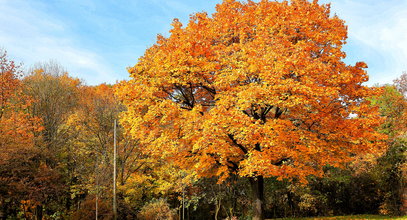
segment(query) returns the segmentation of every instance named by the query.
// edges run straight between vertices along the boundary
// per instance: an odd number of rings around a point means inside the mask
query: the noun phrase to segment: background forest
[[[155,45],[149,48],[136,66],[128,69],[132,79],[114,84],[87,85],[82,81],[69,75],[63,66],[53,61],[41,63],[25,69],[10,58],[5,50],[0,51],[0,219],[253,219],[291,217],[375,214],[394,216],[407,215],[407,167],[406,158],[407,136],[407,72],[389,84],[369,87],[360,85],[367,80],[363,62],[341,68],[343,55],[340,49],[346,38],[346,28],[340,19],[329,17],[329,9],[297,1],[309,8],[301,12],[321,13],[314,21],[333,24],[318,32],[328,35],[323,37],[311,34],[299,37],[299,28],[287,29],[288,34],[283,31],[272,36],[282,37],[281,44],[261,44],[268,36],[254,37],[262,30],[261,15],[256,27],[245,32],[236,23],[245,28],[251,27],[252,17],[237,16],[233,13],[251,9],[254,4],[234,6],[243,10],[231,10],[230,4],[239,4],[234,1],[226,1],[217,8],[218,14],[209,19],[204,12],[193,16],[185,29],[178,20],[174,20],[170,38],[159,36]],[[289,125],[272,128],[282,134],[302,129],[301,119],[311,116],[313,109],[301,113],[303,100],[294,99],[296,90],[291,88],[282,93],[286,99],[262,99],[261,95],[246,99],[226,99],[227,96],[252,94],[259,91],[266,78],[261,67],[269,65],[256,62],[270,55],[267,51],[279,51],[271,61],[284,60],[283,64],[272,67],[283,70],[300,64],[301,68],[316,68],[312,62],[305,64],[290,63],[289,59],[294,53],[300,62],[309,56],[329,68],[338,68],[338,82],[331,82],[330,77],[302,82],[296,69],[278,77],[281,81],[275,88],[289,81],[300,86],[316,83],[321,87],[329,87],[327,82],[341,85],[337,92],[346,94],[335,98],[338,109],[348,104],[351,113],[359,111],[360,115],[339,117],[345,121],[354,121],[354,130],[332,131],[331,136],[336,138],[336,134],[351,135],[356,132],[360,139],[352,139],[347,146],[361,146],[343,154],[341,146],[332,145],[332,155],[329,151],[287,156],[269,163],[279,172],[270,174],[268,165],[260,166],[262,160],[245,161],[257,152],[265,152],[260,138],[244,142],[246,137],[254,137],[257,130],[250,133],[222,119],[235,116],[226,108],[221,110],[231,115],[209,114],[218,106],[242,106],[238,113],[244,113],[258,127],[274,121],[291,120]],[[226,160],[215,150],[201,154],[200,149],[219,141],[219,146],[234,144],[245,153],[237,155],[231,149]],[[222,142],[222,137],[208,144],[199,136],[204,133],[209,137],[221,123],[230,142]],[[113,211],[113,148],[115,138],[117,146],[116,186],[117,214]],[[264,185],[264,191],[261,216],[256,213],[256,189],[252,184],[261,180]],[[200,120],[213,121],[220,123],[196,132],[186,122],[196,123]],[[316,49],[306,54],[294,50],[315,41]],[[323,105],[326,91],[313,94],[319,98],[308,106]],[[164,136],[165,132],[184,133],[178,137]],[[221,24],[230,25],[225,33],[217,29]],[[176,119],[183,119],[184,127],[178,129]],[[290,14],[292,22],[303,19]],[[254,51],[255,55],[244,57],[246,51]],[[294,164],[304,156],[304,165]],[[295,119],[291,119],[297,110],[302,114]],[[197,149],[182,148],[193,144]],[[346,142],[342,136],[333,140]],[[296,138],[286,136],[287,143]],[[277,108],[267,102],[278,102]],[[313,133],[312,124],[306,130]],[[205,82],[199,81],[202,72]],[[237,17],[243,20],[231,21]],[[265,47],[271,50],[260,50]]]
[[[21,68],[8,58],[4,50],[1,56],[1,126],[0,189],[1,215],[8,218],[47,219],[95,219],[97,202],[99,219],[112,219],[112,186],[113,122],[125,108],[117,99],[114,94],[115,85],[86,86],[78,79],[70,77],[63,67],[53,62],[39,64],[24,74]],[[269,178],[265,179],[266,214],[270,217],[305,216],[322,216],[364,213],[394,215],[400,215],[406,212],[406,185],[405,181],[406,163],[406,103],[407,74],[404,73],[394,84],[380,86],[384,92],[372,101],[372,105],[379,106],[381,114],[387,118],[380,128],[381,132],[389,135],[387,151],[377,158],[373,155],[357,158],[341,169],[330,167],[324,167],[325,176],[321,178],[310,178],[307,185]],[[182,171],[159,159],[142,153],[137,141],[126,135],[121,125],[118,125],[117,207],[119,219],[151,218],[146,216],[161,215],[160,220],[182,215],[182,202],[184,202],[184,211],[185,219],[223,218],[237,216],[250,216],[250,187],[248,181],[237,176],[232,176],[220,185],[215,178],[183,178],[187,171]]]

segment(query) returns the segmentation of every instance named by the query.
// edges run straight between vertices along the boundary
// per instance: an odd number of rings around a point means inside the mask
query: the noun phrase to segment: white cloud
[[[391,83],[391,81],[401,75],[402,71],[407,70],[407,0],[388,0],[384,1],[380,0],[338,0],[332,2],[332,10],[337,13],[339,17],[345,20],[349,31],[349,40],[354,42],[361,48],[365,48],[367,54],[362,54],[368,59],[374,60],[368,64],[370,68],[368,70],[370,76],[371,84],[376,83]],[[351,54],[347,54],[353,56],[357,56],[360,54]],[[354,53],[359,51],[351,51]],[[372,58],[376,55],[376,59]]]
[[[123,78],[125,71],[125,62],[135,62],[134,58],[129,61],[124,57],[134,57],[142,54],[145,48],[151,44],[156,33],[167,33],[170,27],[171,19],[179,16],[185,24],[189,14],[202,10],[211,11],[218,0],[192,2],[176,0],[151,0],[144,4],[140,1],[134,1],[128,4],[123,1],[109,0],[111,4],[101,5],[104,3],[91,0],[60,1],[54,4],[60,6],[64,4],[72,6],[71,10],[81,9],[81,12],[75,15],[67,15],[65,19],[74,16],[72,20],[61,20],[61,16],[50,10],[50,2],[35,0],[0,0],[0,46],[7,50],[10,56],[18,61],[23,61],[27,67],[39,61],[56,60],[68,69],[72,75],[85,79],[87,83],[96,84],[103,82],[114,83],[116,79]],[[345,21],[349,28],[349,39],[348,56],[350,61],[368,61],[371,83],[389,83],[407,69],[407,0],[320,0],[320,2],[327,2],[332,1],[332,11]],[[137,16],[140,12],[144,16],[148,14],[148,25],[145,20]],[[76,26],[76,33],[71,25],[77,25],[78,20],[84,24]],[[129,16],[120,16],[124,9]],[[86,23],[78,14],[86,16]],[[129,44],[137,45],[130,48]],[[91,37],[99,38],[93,41]]]
[[[51,60],[56,60],[69,70],[70,75],[84,79],[88,84],[98,84],[104,82],[115,83],[115,77],[112,68],[104,64],[104,58],[97,54],[91,51],[79,48],[75,42],[73,35],[67,30],[69,26],[62,21],[50,16],[46,11],[46,6],[37,2],[30,2],[24,1],[15,0],[11,1],[0,1],[0,27],[0,46],[7,50],[10,56],[16,59],[16,61],[22,61],[27,68],[35,63]]]

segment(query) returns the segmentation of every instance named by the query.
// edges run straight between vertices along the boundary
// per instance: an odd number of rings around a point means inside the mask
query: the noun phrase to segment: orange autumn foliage
[[[29,149],[33,147],[34,141],[33,143],[34,132],[42,130],[42,128],[39,123],[39,119],[31,116],[26,112],[32,102],[32,98],[22,95],[22,84],[20,79],[22,75],[22,72],[19,66],[12,61],[8,59],[6,51],[0,51],[0,146],[2,150],[0,164],[1,164],[11,158],[13,154],[25,149]]]
[[[328,164],[338,166],[351,160],[353,155],[378,151],[383,147],[381,140],[385,137],[374,130],[383,121],[367,99],[380,91],[362,85],[368,78],[365,63],[359,62],[352,66],[344,63],[345,53],[341,50],[347,37],[347,29],[342,19],[330,15],[329,5],[321,5],[316,1],[310,2],[305,0],[245,2],[226,0],[216,6],[216,11],[212,16],[202,13],[193,14],[186,28],[175,18],[169,37],[158,36],[157,43],[148,49],[135,66],[129,69],[132,79],[118,86],[117,93],[129,110],[123,116],[123,120],[133,137],[140,140],[146,152],[157,155],[183,168],[193,170],[200,176],[219,176],[221,180],[232,174],[244,176],[256,176],[305,179],[307,175],[320,175],[322,167]]]
[[[1,103],[0,128],[0,201],[8,201],[15,204],[20,202],[24,206],[25,202],[30,201],[31,206],[38,205],[47,199],[51,192],[56,192],[60,190],[55,183],[58,182],[59,176],[45,164],[40,161],[44,154],[35,146],[35,134],[43,130],[40,119],[29,114],[29,108],[31,108],[33,101],[32,97],[25,95],[22,90],[23,84],[20,79],[21,75],[21,71],[20,67],[15,65],[13,61],[8,60],[6,53],[0,50],[0,97]]]
[[[19,77],[21,77],[22,73],[18,66],[12,61],[8,59],[6,51],[0,50],[0,118],[2,118],[6,111],[11,108],[13,96],[20,85]]]

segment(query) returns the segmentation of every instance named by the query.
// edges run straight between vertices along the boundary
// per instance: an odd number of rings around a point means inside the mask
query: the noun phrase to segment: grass
[[[316,217],[298,218],[279,218],[279,220],[314,220],[312,219],[319,220],[338,220],[357,219],[367,219],[365,220],[374,219],[401,219],[399,220],[405,219],[407,220],[407,216],[393,217],[389,216],[375,215],[350,215],[348,216],[342,216],[324,217]]]

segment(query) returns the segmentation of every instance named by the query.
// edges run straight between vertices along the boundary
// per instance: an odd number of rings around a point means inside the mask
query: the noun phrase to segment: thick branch
[[[201,87],[207,91],[212,95],[213,98],[215,94],[216,96],[216,90],[207,86],[201,85],[199,86]]]
[[[194,103],[191,102],[191,100],[189,100],[189,98],[185,92],[184,94],[184,88],[181,86],[175,86],[181,93],[182,97],[183,95],[184,101],[183,99],[183,104],[185,104],[191,108],[191,110],[194,106]]]
[[[237,172],[239,168],[239,166],[234,162],[230,160],[227,160],[228,163],[232,164],[232,166],[228,166],[232,171],[236,171]]]
[[[256,142],[255,147],[254,149],[258,151],[261,151],[261,146],[258,142],[257,144]]]
[[[234,136],[230,134],[228,134],[228,136],[236,146],[240,148],[243,152],[245,154],[249,153],[248,152],[248,150],[242,145],[238,143],[237,142],[234,138]]]
[[[276,119],[280,117],[282,115],[283,111],[284,110],[282,110],[278,107],[276,107],[275,117]]]

